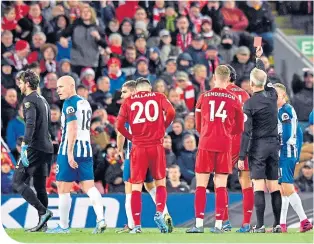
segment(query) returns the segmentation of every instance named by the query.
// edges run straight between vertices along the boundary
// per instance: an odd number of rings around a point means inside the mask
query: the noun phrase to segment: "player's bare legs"
[[[116,232],[119,233],[127,233],[134,228],[134,224],[131,207],[131,201],[132,189],[132,185],[130,182],[126,181],[125,182],[125,207],[127,219],[127,223],[124,227],[124,228]]]
[[[243,199],[243,218],[242,225],[241,229],[236,232],[245,232],[249,231],[250,227],[251,218],[254,206],[254,194],[252,186],[252,182],[250,176],[250,172],[248,171],[240,171],[239,180],[242,189]]]
[[[290,203],[292,207],[297,214],[300,220],[300,232],[305,232],[311,230],[313,227],[309,220],[308,220],[303,208],[301,200],[298,194],[295,192],[294,185],[290,183],[281,183],[282,203],[281,213],[280,218],[280,224],[282,231],[283,232],[287,232],[286,220],[289,204]]]
[[[189,233],[203,233],[204,231],[204,227],[203,223],[205,211],[206,201],[206,190],[208,183],[210,174],[208,173],[196,173],[196,187],[194,204],[195,210],[195,216],[196,220],[195,227],[191,227],[193,228],[187,230],[186,232]]]

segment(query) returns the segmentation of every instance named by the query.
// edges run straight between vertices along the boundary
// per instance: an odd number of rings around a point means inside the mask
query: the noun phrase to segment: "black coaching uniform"
[[[27,153],[27,157],[29,162],[29,166],[25,168],[20,161],[16,167],[16,171],[24,175],[22,177],[35,176],[44,176],[44,177],[48,176],[53,154],[53,146],[51,138],[50,129],[51,120],[50,107],[45,98],[39,95],[35,91],[30,94],[24,98],[23,103],[23,108],[24,118],[26,126],[25,130],[24,143],[28,146]],[[36,178],[33,180],[36,181]]]
[[[243,160],[248,152],[248,159],[252,179],[258,179],[277,180],[278,178],[279,147],[278,132],[278,121],[277,92],[268,79],[263,91],[255,92],[251,98],[246,101],[244,105],[245,121],[245,129],[242,136],[240,154],[238,159]],[[256,68],[265,71],[263,60],[257,59],[256,64]]]

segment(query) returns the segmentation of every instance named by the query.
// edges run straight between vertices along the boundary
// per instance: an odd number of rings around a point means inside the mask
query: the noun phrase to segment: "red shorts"
[[[232,163],[233,167],[237,167],[237,163],[239,159],[240,146],[234,146],[236,147],[232,147]],[[242,171],[249,171],[248,157],[246,157],[244,161],[244,170]]]
[[[130,182],[135,184],[144,182],[146,178],[147,170],[149,169],[151,174],[155,180],[159,180],[166,177],[166,162],[165,151],[162,145],[157,145],[149,147],[145,147],[132,145],[130,156],[131,175]]]
[[[195,172],[198,173],[211,173],[213,172],[217,174],[232,174],[232,169],[231,152],[215,152],[199,149],[198,150],[196,160]]]

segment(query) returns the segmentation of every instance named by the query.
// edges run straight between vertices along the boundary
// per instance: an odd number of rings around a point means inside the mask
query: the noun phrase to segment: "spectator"
[[[155,6],[153,8],[153,27],[155,28],[159,22],[160,22],[161,18],[165,16],[166,9],[165,8],[165,1],[163,0],[158,0],[160,1],[155,1]]]
[[[73,72],[72,73],[71,61],[68,59],[61,59],[58,64],[59,68],[58,71],[58,75],[59,77],[67,75],[71,76],[75,81],[76,85],[80,84],[80,80],[77,74]]]
[[[185,116],[188,112],[188,110],[186,106],[184,101],[180,99],[180,95],[177,92],[175,88],[171,88],[169,91],[169,93],[168,98],[171,103],[174,107],[176,112],[176,118],[181,118],[181,119],[185,117]]]
[[[161,18],[154,31],[153,34],[157,36],[160,31],[162,30],[166,30],[172,33],[174,33],[176,29],[176,22],[177,14],[173,5],[171,2],[167,2],[168,4],[167,8],[166,6],[165,16]]]
[[[136,56],[138,57],[143,56],[147,58],[148,56],[147,44],[145,35],[143,34],[139,34],[134,38],[136,38],[135,41],[135,46],[137,51],[137,55]]]
[[[273,33],[275,28],[274,17],[270,6],[268,2],[259,0],[255,1],[247,1],[247,5],[244,5],[243,10],[248,19],[249,23],[247,30],[248,32],[253,33],[263,38],[263,41],[266,41],[266,45],[263,48],[264,52],[268,57],[272,53],[274,46]]]
[[[194,109],[195,104],[196,100],[196,96],[194,87],[190,81],[187,73],[182,71],[179,71],[176,76],[176,81],[175,85],[177,92],[180,96],[180,99],[184,101],[189,111],[193,111]]]
[[[146,25],[146,27],[148,31],[152,30],[152,24],[150,23],[150,19],[148,18],[147,13],[145,9],[141,7],[139,7],[139,9],[138,7],[134,16],[135,23],[137,21],[143,21]]]
[[[72,68],[75,73],[80,74],[82,69],[85,67],[91,67],[95,70],[98,65],[99,55],[99,46],[106,48],[107,46],[105,38],[105,33],[97,26],[96,21],[96,15],[94,9],[85,5],[81,10],[81,17],[73,22],[74,23],[64,30],[61,34],[60,40],[60,44],[64,47],[68,47],[68,41],[67,37],[71,37],[73,44],[71,51],[71,58]]]
[[[196,140],[196,145],[198,145],[199,138],[199,134],[196,129],[195,126],[195,114],[191,112],[191,113],[188,114],[184,119],[184,130],[190,134],[194,135],[194,136]]]
[[[130,78],[134,80],[135,80],[141,77],[146,78],[150,81],[153,86],[156,79],[156,77],[155,75],[150,73],[148,67],[149,62],[148,62],[147,58],[143,57],[139,57],[136,61],[136,70],[135,74]]]
[[[15,89],[11,88],[7,90],[4,97],[5,98],[1,97],[1,108],[2,132],[2,136],[4,137],[9,121],[15,117],[16,116],[16,112],[18,108],[17,93]]]
[[[192,33],[193,32],[189,31],[189,22],[186,16],[180,16],[177,20],[177,24],[178,32],[173,40],[173,44],[180,48],[182,52],[183,51],[192,43]]]
[[[149,38],[150,34],[147,29],[147,24],[143,21],[135,21],[134,30],[135,28],[135,33],[137,36],[142,35],[144,36],[146,40]]]
[[[7,60],[3,59],[1,61],[1,85],[2,89],[1,90],[1,94],[4,94],[6,90],[6,89],[11,88],[16,88],[16,86],[13,75],[13,69],[12,67]]]
[[[181,173],[180,171],[180,167],[177,165],[172,165],[169,167],[168,174],[168,178],[166,186],[167,188],[167,192],[170,193],[189,193],[189,187],[186,182],[180,180]]]
[[[48,43],[46,44],[44,44],[41,48],[42,57],[43,57],[40,62],[41,75],[44,76],[51,72],[56,73],[57,69],[57,64],[56,60],[57,52],[57,48],[55,45]]]
[[[202,64],[206,66],[207,69],[208,67],[208,63],[205,52],[203,49],[205,43],[204,41],[204,37],[200,34],[194,34],[193,36],[191,45],[186,49],[185,48],[185,52],[189,53],[191,56],[194,64],[195,63]]]
[[[46,35],[42,32],[36,32],[32,37],[31,51],[35,53],[36,53],[37,58],[36,61],[39,61],[43,59],[43,52],[41,50],[42,46],[46,43]]]
[[[190,134],[186,134],[183,138],[183,147],[184,147],[179,153],[178,160],[178,164],[181,170],[183,180],[184,179],[189,185],[195,176],[195,166],[197,149],[196,146],[196,141],[194,136]]]
[[[307,161],[303,167],[301,171],[300,175],[295,181],[295,183],[300,192],[313,192],[313,161]]]
[[[184,127],[184,123],[183,119],[180,119],[178,118],[174,120],[172,124],[172,130],[169,134],[170,138],[171,136],[172,144],[172,149],[174,153],[176,156],[177,157],[179,156],[181,151],[184,150],[183,143],[183,138],[185,134]]]
[[[136,48],[132,45],[131,45],[127,47],[125,51],[125,58],[123,58],[122,63],[122,67],[121,71],[124,72],[126,76],[131,76],[135,73],[136,69],[136,57],[137,53],[136,52]]]
[[[61,102],[59,97],[57,93],[57,82],[58,78],[56,74],[54,73],[47,73],[47,74],[44,79],[44,82],[45,86],[42,90],[42,96],[46,99],[49,104],[55,104],[59,106],[59,107],[61,106]]]
[[[14,52],[13,35],[11,31],[4,30],[1,34],[1,50],[2,58],[7,58],[11,56]]]
[[[218,48],[214,46],[210,45],[208,47],[207,45],[206,56],[207,60],[208,58],[209,73],[212,77],[212,74],[214,74],[215,70],[220,64],[220,60],[218,50]]]
[[[91,97],[94,102],[98,104],[102,107],[106,107],[107,105],[111,104],[112,100],[112,96],[110,92],[110,81],[108,77],[106,76],[102,76],[97,79],[97,91],[91,94]]]
[[[169,31],[166,29],[164,29],[159,32],[160,42],[160,57],[163,64],[165,64],[169,58],[170,57],[176,57],[180,54],[181,50],[177,47],[171,44],[172,40],[172,38]]]
[[[191,2],[189,13],[189,18],[193,26],[193,32],[196,33],[200,33],[201,31],[202,20],[202,16],[200,12],[200,6],[199,2]]]
[[[110,93],[113,94],[118,90],[120,90],[123,84],[126,80],[126,76],[124,72],[122,71],[121,70],[121,63],[119,59],[114,57],[111,57],[107,63],[108,71],[103,73],[105,73],[105,76],[108,76],[110,80]]]
[[[156,74],[156,76],[158,76],[163,72],[164,68],[164,66],[161,60],[160,55],[160,50],[156,47],[149,49],[149,70],[151,74]]]
[[[305,69],[303,77],[304,77],[304,83],[302,84],[303,88],[297,93],[295,95],[292,100],[292,104],[296,111],[299,122],[304,130],[304,129],[308,124],[308,117],[311,112],[313,109],[313,86],[314,82],[313,75],[313,70],[309,70]]]
[[[108,193],[122,193],[124,192],[123,171],[123,163],[119,158],[119,156],[115,144],[110,144],[105,148],[106,154],[106,160],[108,164],[105,175],[105,179],[109,186]]]
[[[169,58],[166,62],[166,68],[164,72],[160,75],[160,79],[164,80],[167,86],[169,87],[173,86],[175,77],[177,73],[176,59],[174,58]]]
[[[160,79],[157,79],[155,82],[154,86],[153,87],[153,91],[161,93],[165,95],[166,96],[168,96],[168,89],[166,84],[164,80]]]
[[[166,168],[169,168],[171,165],[176,164],[176,157],[172,150],[172,141],[170,136],[168,135],[167,135],[164,137],[163,146],[165,150],[166,158]]]
[[[23,111],[23,104],[20,104],[19,107],[17,116],[9,121],[6,132],[7,138],[7,140],[6,141],[11,151],[15,150],[16,148],[17,140],[19,137],[24,135],[25,129],[25,125]]]
[[[109,47],[111,51],[111,54],[116,57],[121,58],[123,53],[122,44],[122,36],[120,34],[116,33],[112,33],[109,37],[108,39]]]
[[[13,183],[13,176],[14,172],[13,170],[14,166],[8,154],[8,153],[1,152],[1,194],[12,194],[13,192],[12,181]]]
[[[98,145],[97,146],[98,148],[102,150],[106,148],[106,147],[110,142],[110,135],[107,134],[109,133],[106,133],[105,129],[102,123],[102,121],[100,117],[96,117],[91,120],[91,138],[92,144]]]
[[[4,9],[4,15],[2,18],[2,24],[1,26],[2,30],[11,31],[15,37],[18,37],[19,35],[22,31],[21,27],[18,25],[18,21],[17,21],[15,8],[13,6],[9,6]]]
[[[82,69],[80,76],[81,83],[86,87],[89,93],[92,93],[96,91],[97,89],[96,83],[95,80],[95,72],[92,68],[88,67]]]
[[[57,47],[57,55],[56,60],[59,61],[62,59],[69,59],[71,58],[72,40],[70,40],[68,39],[67,45],[62,45],[62,42],[61,44],[60,40],[55,43]],[[69,22],[70,22],[67,16],[65,15],[60,15],[55,18],[55,28],[56,36],[61,36],[63,32],[64,31],[68,28],[70,24]]]
[[[223,16],[219,8],[219,1],[208,1],[207,5],[203,7],[201,13],[203,16],[207,16],[211,17],[213,25],[213,29],[215,33],[220,34],[224,25],[224,21]]]
[[[240,80],[244,77],[248,77],[250,74],[251,70],[255,67],[255,62],[254,64],[251,60],[250,62],[250,49],[245,46],[240,46],[237,51],[233,61],[229,64],[235,69],[237,75],[237,79]],[[240,85],[238,82],[237,85]]]
[[[223,3],[223,7],[221,9],[221,13],[224,19],[224,23],[225,25],[230,27],[232,31],[245,31],[248,26],[248,20],[243,11],[239,9],[236,5],[234,0],[228,0]]]
[[[177,70],[180,71],[184,71],[189,73],[190,75],[191,73],[191,69],[193,66],[194,65],[193,60],[190,54],[186,52],[184,52],[180,54],[177,59]]]
[[[218,48],[219,55],[221,56],[224,63],[229,64],[230,64],[233,59],[235,54],[236,54],[237,48],[234,42],[232,34],[228,32],[224,32],[221,36],[221,43]]]
[[[196,64],[193,69],[193,73],[192,82],[195,88],[195,92],[196,92],[195,96],[196,98],[200,95],[199,94],[208,90],[210,90],[210,86],[209,81],[207,74],[207,70],[205,66],[204,65]]]
[[[115,140],[116,136],[116,133],[114,127],[110,122],[108,118],[109,118],[106,110],[102,108],[98,108],[100,109],[95,110],[92,116],[92,118],[98,117],[100,118],[102,122],[102,126],[103,126],[105,131],[112,140]]]
[[[133,45],[134,41],[133,24],[133,23],[132,19],[128,18],[124,18],[121,24],[120,28],[120,32],[122,36],[122,47],[125,49],[127,49],[128,46]]]
[[[202,36],[204,37],[205,43],[208,47],[209,45],[217,47],[221,43],[221,39],[220,36],[215,33],[212,28],[212,19],[208,16],[207,16],[202,19],[201,32]]]

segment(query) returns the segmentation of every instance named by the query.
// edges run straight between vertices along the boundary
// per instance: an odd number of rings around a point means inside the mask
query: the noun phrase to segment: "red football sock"
[[[195,202],[194,200],[195,208],[195,217],[198,218],[204,219],[204,215],[206,202],[206,188],[204,187],[197,187],[195,193]]]
[[[228,211],[229,213],[228,208],[228,203],[229,201],[228,196],[228,192],[226,189],[226,196],[227,202],[224,213],[223,221],[225,221],[229,220],[229,216]]]
[[[140,191],[132,191],[131,200],[131,206],[132,214],[135,226],[140,225],[141,225],[141,219],[142,201],[142,195]]]
[[[227,200],[226,187],[219,187],[217,188],[216,189],[216,220],[223,220],[224,216],[225,209],[227,204]]]
[[[252,214],[254,205],[254,195],[253,188],[251,187],[247,188],[242,190],[243,196],[243,224],[250,224]]]
[[[158,186],[156,190],[156,211],[159,212],[163,213],[166,204],[167,198],[167,194],[166,187],[164,186]]]

